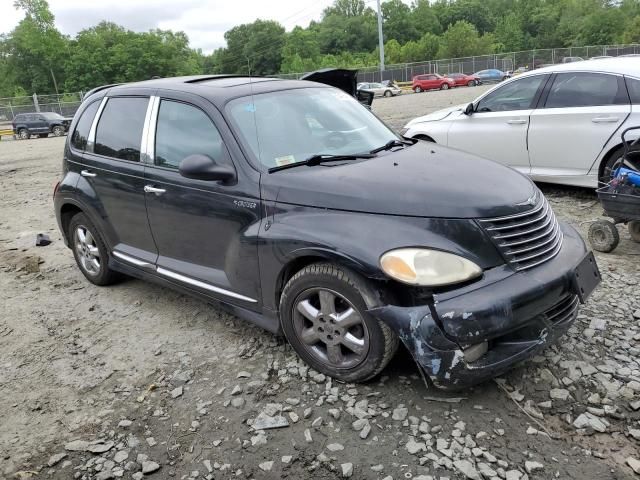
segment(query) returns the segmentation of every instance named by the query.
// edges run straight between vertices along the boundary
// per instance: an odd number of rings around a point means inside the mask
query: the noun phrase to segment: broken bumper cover
[[[587,253],[586,245],[574,228],[562,224],[564,239],[562,249],[554,258],[532,269],[516,273],[506,265],[485,271],[481,280],[465,287],[434,296],[434,304],[414,307],[387,306],[371,309],[369,313],[393,327],[414,358],[437,386],[445,388],[461,388],[482,382],[503,373],[516,363],[530,357],[566,332],[577,316],[579,301],[575,291],[575,270]]]

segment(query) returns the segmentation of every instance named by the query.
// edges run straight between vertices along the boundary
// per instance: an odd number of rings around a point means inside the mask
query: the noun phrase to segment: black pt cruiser
[[[599,282],[597,265],[575,229],[558,221],[545,197],[528,178],[502,165],[430,143],[402,139],[345,91],[315,82],[229,76],[201,76],[154,80],[99,88],[89,94],[74,118],[64,152],[63,178],[55,188],[54,201],[59,226],[84,276],[95,285],[107,285],[128,274],[230,306],[236,314],[276,333],[281,331],[299,355],[315,369],[343,381],[360,382],[379,374],[402,342],[434,384],[443,387],[463,387],[493,377],[543,348],[565,332],[577,316],[578,306]]]

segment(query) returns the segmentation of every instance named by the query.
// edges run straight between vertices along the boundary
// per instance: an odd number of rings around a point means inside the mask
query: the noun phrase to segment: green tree
[[[416,0],[412,6],[412,14],[411,14],[414,25],[420,37],[426,33],[428,33],[439,35],[442,33],[442,27],[434,10],[429,0]]]
[[[415,24],[410,7],[401,0],[389,0],[381,4],[383,23],[383,28],[385,39],[395,39],[401,44],[405,43],[411,40],[416,40],[420,36]]]
[[[501,51],[509,52],[518,51],[524,49],[524,34],[522,26],[520,22],[520,18],[515,12],[510,12],[499,20],[498,20],[494,34]]]
[[[63,71],[62,62],[67,49],[67,39],[55,28],[54,17],[50,10],[46,0],[19,0],[13,3],[15,7],[24,11],[25,16],[11,33],[6,41],[9,54],[9,60],[8,64],[16,83],[28,91],[43,93],[51,93],[56,91],[56,82],[61,83],[63,79]]]
[[[443,35],[439,56],[442,58],[457,58],[482,54],[491,53],[493,48],[493,37],[488,35],[480,37],[475,27],[468,22],[461,20],[450,26]]]
[[[283,48],[285,44],[285,29],[275,21],[258,19],[252,23],[239,25],[226,32],[224,36],[228,47],[221,53],[221,68],[226,73],[250,73],[254,75],[265,75],[279,73],[282,62]]]

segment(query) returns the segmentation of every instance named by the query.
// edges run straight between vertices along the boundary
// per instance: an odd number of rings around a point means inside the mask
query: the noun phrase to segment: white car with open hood
[[[537,181],[596,188],[598,181],[609,178],[611,168],[623,153],[621,134],[628,127],[640,125],[640,58],[610,58],[551,66],[525,73],[499,84],[469,104],[445,109],[411,120],[402,131],[404,136],[424,139],[476,154],[512,167]],[[627,139],[637,138],[638,134],[630,132]]]

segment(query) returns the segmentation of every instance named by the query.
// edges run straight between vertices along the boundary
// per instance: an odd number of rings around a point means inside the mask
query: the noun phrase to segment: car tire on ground
[[[445,83],[441,85],[441,90],[445,90],[449,89],[449,84],[447,83]]]
[[[374,289],[359,275],[342,267],[327,263],[316,263],[308,266],[296,273],[285,285],[280,302],[280,321],[286,338],[301,358],[316,370],[343,382],[363,382],[379,374],[395,354],[399,343],[397,336],[387,325],[366,314],[367,306],[376,303],[377,295]]]
[[[475,86],[476,82],[475,84],[475,81],[472,80],[468,82],[467,85],[468,87],[472,87]]]
[[[393,96],[393,94],[390,90],[386,90],[384,93],[384,97],[388,97],[386,98]]]
[[[121,274],[110,269],[108,265],[109,255],[107,248],[98,229],[84,213],[77,213],[70,221],[67,234],[76,262],[81,271],[88,280],[95,285],[104,286],[112,284],[123,278]]]
[[[589,242],[594,250],[601,252],[608,253],[614,250],[620,242],[619,233],[615,224],[606,220],[598,220],[590,225],[588,233]]]
[[[57,137],[64,135],[65,129],[64,131],[64,127],[60,126],[54,126],[52,130],[53,135]]]
[[[611,181],[612,172],[620,166],[621,160],[624,154],[624,147],[621,146],[613,152],[604,165],[601,171],[601,174],[598,180],[600,185],[605,184]],[[630,148],[631,158],[627,160],[628,166],[634,169],[640,168],[640,146],[632,146]]]
[[[29,139],[30,137],[29,131],[25,128],[22,128],[18,130],[17,134],[19,139],[24,140]]]
[[[417,86],[414,88],[414,92],[417,93],[421,93],[423,90],[420,86]]]
[[[628,222],[628,229],[631,239],[635,242],[636,242],[640,243],[640,221],[636,220],[633,220]]]

